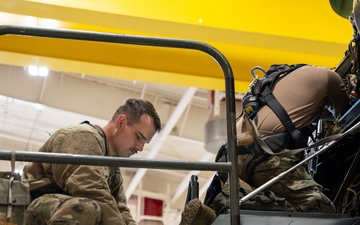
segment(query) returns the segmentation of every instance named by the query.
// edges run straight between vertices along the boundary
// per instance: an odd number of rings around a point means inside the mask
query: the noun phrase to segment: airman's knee
[[[91,199],[85,198],[73,198],[75,199],[70,199],[60,206],[56,212],[54,213],[49,222],[49,225],[60,225],[64,221],[74,222],[74,224],[85,225],[99,225],[101,218],[101,209],[97,202]],[[71,224],[73,223],[68,223]]]
[[[88,198],[82,198],[69,196],[65,195],[55,194],[51,194],[49,195],[45,195],[36,199],[31,203],[26,212],[27,225],[39,224],[60,225],[70,225],[74,224],[81,225],[99,225],[101,218],[101,209],[96,201]]]

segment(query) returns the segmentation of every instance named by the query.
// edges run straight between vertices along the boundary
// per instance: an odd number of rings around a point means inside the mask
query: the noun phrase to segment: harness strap
[[[266,143],[260,137],[260,135],[256,126],[253,121],[248,118],[246,114],[245,117],[250,123],[255,133],[255,141],[267,154],[276,156],[283,157],[291,156],[310,148],[313,148],[321,146],[331,141],[337,140],[345,135],[344,133],[335,134],[324,138],[308,146],[302,148],[292,149],[285,149],[280,152],[276,153],[274,153]]]
[[[277,116],[291,136],[296,146],[302,146],[303,140],[307,139],[306,138],[295,126],[291,120],[288,114],[275,97],[272,93],[272,92],[268,86],[266,86],[262,94],[263,97],[267,104],[270,108]]]

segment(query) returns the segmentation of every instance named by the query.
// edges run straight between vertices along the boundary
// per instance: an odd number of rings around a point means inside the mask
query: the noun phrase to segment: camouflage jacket
[[[134,225],[136,224],[127,205],[126,198],[123,186],[123,178],[118,167],[97,166],[87,165],[59,164],[41,163],[30,162],[25,164],[22,178],[30,182],[30,191],[35,191],[44,194],[53,192],[58,193],[59,190],[67,193],[72,196],[81,197],[87,197],[96,201],[102,207],[102,217],[101,224],[106,225],[110,224],[115,225]],[[63,128],[55,132],[39,150],[39,152],[45,152],[75,154],[93,155],[100,156],[106,155],[106,147],[102,137],[95,128],[87,124],[79,124]]]

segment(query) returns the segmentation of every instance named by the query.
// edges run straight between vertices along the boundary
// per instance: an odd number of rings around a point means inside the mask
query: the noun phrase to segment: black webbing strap
[[[302,141],[306,138],[295,126],[290,118],[288,114],[275,97],[272,93],[272,92],[268,86],[267,85],[262,93],[262,96],[270,108],[277,116],[291,136],[293,140],[297,146],[301,146],[302,145]]]
[[[227,155],[227,144],[223,144],[220,148],[215,158],[215,162],[228,162]],[[236,155],[251,154],[251,150],[243,146],[235,146],[235,153]],[[226,182],[228,178],[228,174],[226,172],[222,172],[218,171],[218,175],[221,181]]]

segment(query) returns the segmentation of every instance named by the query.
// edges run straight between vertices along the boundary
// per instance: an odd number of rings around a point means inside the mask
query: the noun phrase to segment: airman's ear
[[[120,114],[116,120],[116,127],[119,128],[124,126],[125,124],[126,126],[127,119],[125,114]]]

